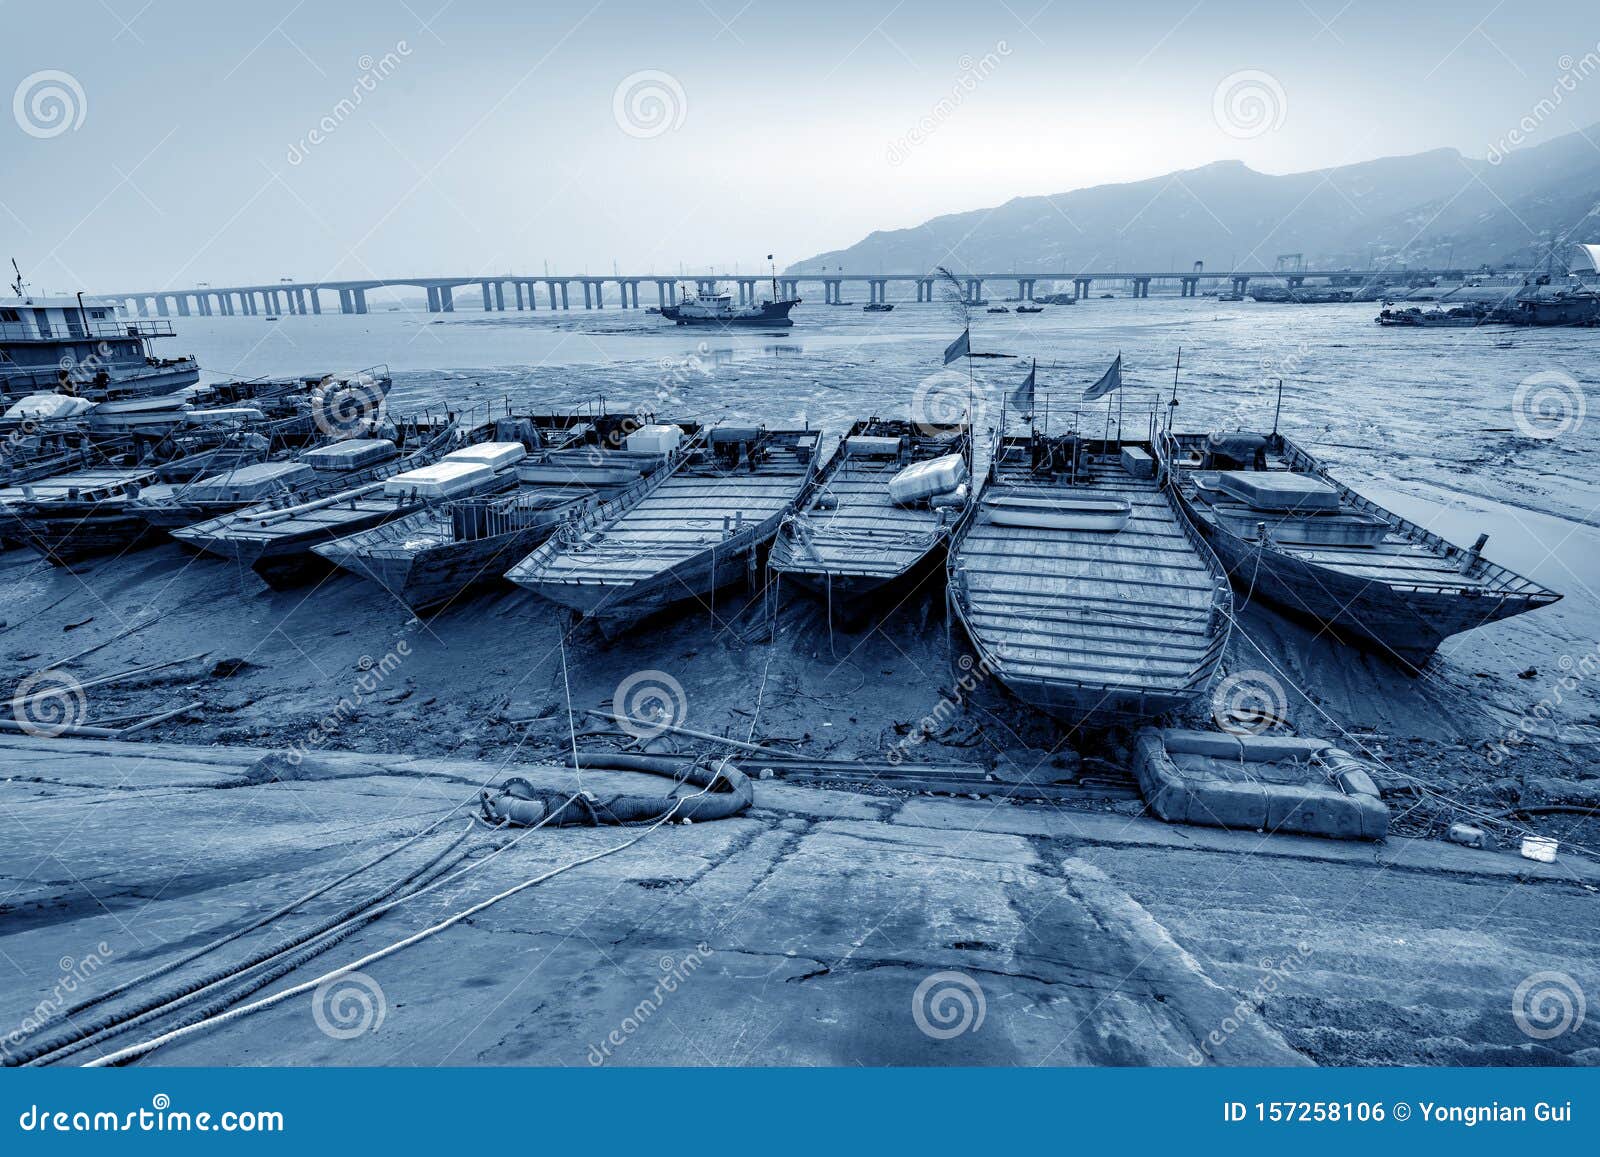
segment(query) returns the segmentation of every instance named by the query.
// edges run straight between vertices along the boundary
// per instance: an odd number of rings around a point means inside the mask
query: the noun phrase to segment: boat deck
[[[889,498],[888,483],[906,464],[897,458],[844,457],[837,469],[825,479],[775,544],[770,563],[774,571],[822,576],[831,575],[891,579],[909,570],[933,548],[960,512],[898,506]],[[829,497],[837,504],[831,510],[818,505]]]
[[[982,505],[958,551],[955,570],[969,630],[998,659],[1005,676],[1047,683],[1073,683],[1172,693],[1198,689],[1214,666],[1222,637],[1213,608],[1225,581],[1198,551],[1156,480],[1132,477],[1115,458],[1090,462],[1086,480],[1070,487],[1032,481],[1023,465],[1004,460],[988,493],[1045,498],[1067,492],[1079,497],[1126,498],[1133,508],[1127,526],[1116,532],[994,525]]]
[[[47,478],[25,484],[0,488],[0,506],[23,502],[44,502],[65,500],[71,491],[76,490],[81,501],[91,501],[123,493],[130,484],[143,484],[156,477],[159,472],[157,468],[92,468]]]
[[[588,531],[577,545],[552,542],[529,558],[532,572],[522,580],[542,583],[626,587],[666,571],[731,539],[784,512],[808,474],[807,467],[790,454],[780,453],[756,467],[725,471],[708,464],[692,463],[666,478],[620,514]]]

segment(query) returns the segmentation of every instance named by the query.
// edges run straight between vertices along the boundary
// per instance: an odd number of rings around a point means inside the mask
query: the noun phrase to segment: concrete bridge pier
[[[1180,296],[1185,297],[1196,297],[1198,294],[1198,285],[1199,279],[1196,277],[1186,277],[1181,280],[1181,291]]]
[[[364,315],[368,313],[368,304],[366,296],[366,290],[363,288],[356,288],[353,292],[355,311],[358,315]]]
[[[869,300],[873,303],[886,303],[886,291],[887,283],[886,279],[874,279],[869,282]]]
[[[716,290],[716,281],[713,279],[696,279],[697,292],[703,296],[708,296],[714,294]]]
[[[1148,298],[1149,294],[1150,278],[1132,278],[1133,296],[1136,298]]]
[[[1092,285],[1092,279],[1088,278],[1074,278],[1074,296],[1075,300],[1079,300],[1089,297]]]
[[[739,289],[739,300],[741,304],[750,304],[756,300],[756,282],[752,279],[740,279],[738,283]]]
[[[160,317],[166,317],[170,316],[168,298],[164,295],[158,295],[156,299],[157,310]]]
[[[836,279],[828,279],[824,281],[825,300],[826,304],[836,305],[842,303],[842,282]]]
[[[1035,279],[1019,279],[1017,285],[1017,291],[1019,300],[1024,301],[1031,301],[1034,295]]]
[[[491,298],[491,283],[485,281],[480,284],[482,299],[483,312],[491,312],[493,309]]]
[[[780,282],[780,291],[786,300],[796,300],[799,296],[799,284],[798,280],[792,279],[786,279]]]
[[[174,300],[176,304],[178,316],[183,317],[187,317],[191,316],[189,300],[189,295],[180,294],[175,296]]]
[[[968,280],[966,290],[966,299],[969,304],[975,304],[983,301],[983,283],[981,279],[972,278]]]
[[[584,308],[588,310],[593,308],[591,283],[586,280],[582,282],[584,297]]]
[[[1247,291],[1250,278],[1247,276],[1234,276],[1232,279],[1233,291],[1238,294],[1244,295]]]
[[[353,314],[354,308],[353,290],[341,288],[338,292],[339,298],[339,308],[341,314]],[[431,311],[434,303],[431,289],[429,289],[429,307]]]
[[[319,290],[315,287],[311,287],[306,291],[309,299],[312,315],[320,315],[322,312]]]
[[[656,282],[658,293],[658,306],[664,308],[673,302],[672,285],[671,281],[658,279]]]

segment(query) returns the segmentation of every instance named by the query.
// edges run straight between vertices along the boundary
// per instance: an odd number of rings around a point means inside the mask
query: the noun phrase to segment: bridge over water
[[[657,306],[676,301],[679,285],[692,285],[703,294],[731,284],[741,303],[756,300],[761,288],[775,281],[779,295],[798,298],[802,284],[821,287],[824,304],[843,303],[845,285],[866,286],[869,302],[887,302],[889,285],[914,286],[916,302],[934,302],[940,277],[932,273],[785,273],[773,278],[739,274],[536,275],[510,274],[266,283],[134,291],[96,295],[121,302],[139,316],[202,316],[270,313],[323,314],[325,294],[335,299],[341,314],[367,314],[367,294],[372,290],[397,287],[423,290],[429,312],[454,312],[457,289],[477,287],[485,311],[538,310],[542,296],[551,310],[571,310],[580,299],[584,309],[606,309],[609,286],[620,309],[641,308],[641,286],[654,285]],[[969,302],[982,302],[986,283],[1014,285],[1016,298],[1033,298],[1038,282],[1072,283],[1074,299],[1087,297],[1096,282],[1123,284],[1134,297],[1147,297],[1152,283],[1178,286],[1180,296],[1198,296],[1201,284],[1228,285],[1243,294],[1252,280],[1269,279],[1295,287],[1314,277],[1339,285],[1426,284],[1436,279],[1459,279],[1469,275],[1461,269],[1279,270],[1256,269],[1207,271],[1199,267],[1181,271],[1099,271],[975,272],[956,275]]]

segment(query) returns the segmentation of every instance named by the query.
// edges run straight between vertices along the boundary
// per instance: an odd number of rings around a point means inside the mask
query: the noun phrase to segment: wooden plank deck
[[[1153,479],[1134,479],[1115,458],[1091,463],[1085,480],[1067,489],[1031,477],[1024,462],[1003,461],[989,492],[1044,497],[1069,489],[1074,495],[1124,497],[1134,506],[1128,525],[1121,531],[1105,532],[995,526],[982,506],[953,560],[968,629],[1001,660],[1001,674],[1020,679],[1178,693],[1215,657],[1213,644],[1220,628],[1211,611],[1222,579],[1185,533],[1179,514]]]

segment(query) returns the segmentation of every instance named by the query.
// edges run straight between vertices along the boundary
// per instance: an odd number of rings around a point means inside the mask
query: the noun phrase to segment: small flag
[[[1036,375],[1037,365],[1035,361],[1027,377],[1012,394],[1010,401],[1014,405],[1026,415],[1031,413],[1034,407],[1035,401]]]
[[[1111,365],[1098,381],[1087,389],[1083,396],[1083,400],[1092,401],[1104,396],[1120,388],[1122,384],[1122,360],[1120,352]]]
[[[960,358],[970,356],[970,328],[966,328],[961,335],[946,348],[943,359],[944,364],[948,365]]]

